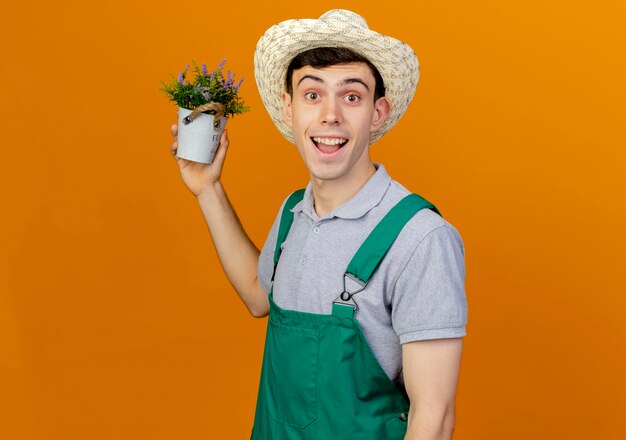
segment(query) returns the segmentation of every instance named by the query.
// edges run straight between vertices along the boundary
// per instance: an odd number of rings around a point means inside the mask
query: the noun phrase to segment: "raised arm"
[[[257,277],[258,260],[260,252],[244,231],[243,227],[221,183],[221,174],[229,143],[227,130],[223,133],[214,159],[211,164],[206,164],[189,161],[175,156],[177,148],[177,127],[175,123],[171,128],[174,141],[170,148],[171,152],[178,164],[184,183],[196,197],[210,233],[219,258],[225,273],[234,288],[252,315],[256,317],[266,316],[269,312],[269,303],[266,292],[262,287]]]

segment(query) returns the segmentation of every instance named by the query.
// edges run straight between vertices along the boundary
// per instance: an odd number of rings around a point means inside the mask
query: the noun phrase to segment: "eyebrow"
[[[343,80],[338,83],[340,85],[344,85],[357,83],[361,84],[365,87],[368,92],[369,90],[368,85],[361,79],[357,77],[347,78]],[[308,74],[305,75],[298,81],[297,86],[299,86],[302,81],[306,79],[310,79],[320,83],[324,83],[324,80],[314,75]]]

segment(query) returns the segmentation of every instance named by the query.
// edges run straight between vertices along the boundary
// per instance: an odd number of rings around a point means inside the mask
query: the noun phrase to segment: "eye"
[[[355,94],[350,94],[346,96],[346,98],[349,102],[354,103],[359,102],[361,97]]]
[[[315,92],[308,92],[305,94],[305,98],[310,100],[314,100],[318,98],[318,94]]]

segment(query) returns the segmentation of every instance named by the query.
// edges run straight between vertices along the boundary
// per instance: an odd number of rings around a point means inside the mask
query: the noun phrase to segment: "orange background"
[[[292,17],[316,17],[337,6],[363,13],[371,28],[410,43],[421,61],[421,77],[413,103],[400,123],[373,148],[373,160],[384,163],[394,179],[434,202],[465,239],[469,317],[458,392],[455,439],[626,439],[625,313],[625,198],[626,7],[624,2],[542,1],[365,2],[349,1],[234,3],[128,1],[51,3],[40,1],[5,4],[0,90],[3,157],[0,163],[2,212],[0,224],[0,439],[247,439],[252,425],[266,321],[250,317],[224,276],[198,205],[183,183],[169,151],[169,126],[176,121],[175,107],[157,88],[192,60],[214,66],[226,55],[226,67],[245,77],[241,92],[253,111],[229,122],[231,146],[222,179],[251,238],[260,248],[285,194],[308,183],[308,176],[295,149],[278,134],[263,107],[253,80],[253,52],[258,38],[270,25]]]

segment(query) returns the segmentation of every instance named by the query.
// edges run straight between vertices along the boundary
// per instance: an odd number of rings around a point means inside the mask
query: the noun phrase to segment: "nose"
[[[320,122],[326,125],[335,125],[341,123],[341,113],[340,108],[336,100],[331,97],[326,98],[323,104],[321,107]]]

